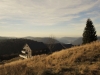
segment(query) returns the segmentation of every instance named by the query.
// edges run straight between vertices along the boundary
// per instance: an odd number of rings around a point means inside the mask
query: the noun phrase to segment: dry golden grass
[[[53,53],[54,54],[48,55],[38,55],[33,57],[29,59],[15,61],[10,63],[5,64],[0,66],[0,75],[100,75],[100,42],[98,41],[94,42],[93,43],[80,46],[76,46],[72,48],[68,49]]]

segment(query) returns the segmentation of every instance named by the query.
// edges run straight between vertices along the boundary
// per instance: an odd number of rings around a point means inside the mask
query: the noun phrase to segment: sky
[[[100,36],[100,0],[0,0],[0,36],[17,37],[33,36],[34,37],[48,37],[51,35],[55,36],[56,37],[81,37],[83,33],[84,29],[85,28],[87,19],[89,18],[93,21],[93,25],[94,25],[97,32],[97,35]]]

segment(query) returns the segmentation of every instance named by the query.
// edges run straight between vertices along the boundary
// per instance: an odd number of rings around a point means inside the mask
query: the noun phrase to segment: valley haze
[[[55,43],[62,43],[69,44],[78,45],[82,44],[82,37],[59,37],[61,38],[57,37],[59,38],[55,37],[54,36]],[[6,37],[0,36],[0,40],[5,39],[18,39],[23,38],[24,39],[28,39],[40,42],[47,43],[47,41],[50,40],[48,39],[53,37],[34,37],[30,36],[22,37]],[[100,36],[98,36],[98,40],[100,40]]]

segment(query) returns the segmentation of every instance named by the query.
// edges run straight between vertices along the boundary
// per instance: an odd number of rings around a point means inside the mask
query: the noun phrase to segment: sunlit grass
[[[72,48],[64,50],[62,50],[58,52],[56,52],[50,55],[46,55],[46,54],[34,56],[32,58],[28,59],[15,61],[10,63],[5,64],[0,66],[0,75],[100,75],[100,42],[98,41],[88,44],[80,46],[76,46]]]

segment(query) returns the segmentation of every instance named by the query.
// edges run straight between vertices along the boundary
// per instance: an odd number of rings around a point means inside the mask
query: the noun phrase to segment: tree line
[[[4,60],[8,59],[19,56],[19,55],[21,52],[21,51],[26,43],[29,43],[33,45],[34,46],[36,47],[34,48],[43,48],[41,47],[45,48],[49,49],[48,48],[44,43],[31,40],[27,39],[4,39],[6,40],[1,40],[0,43],[0,58],[1,60],[6,59]]]

